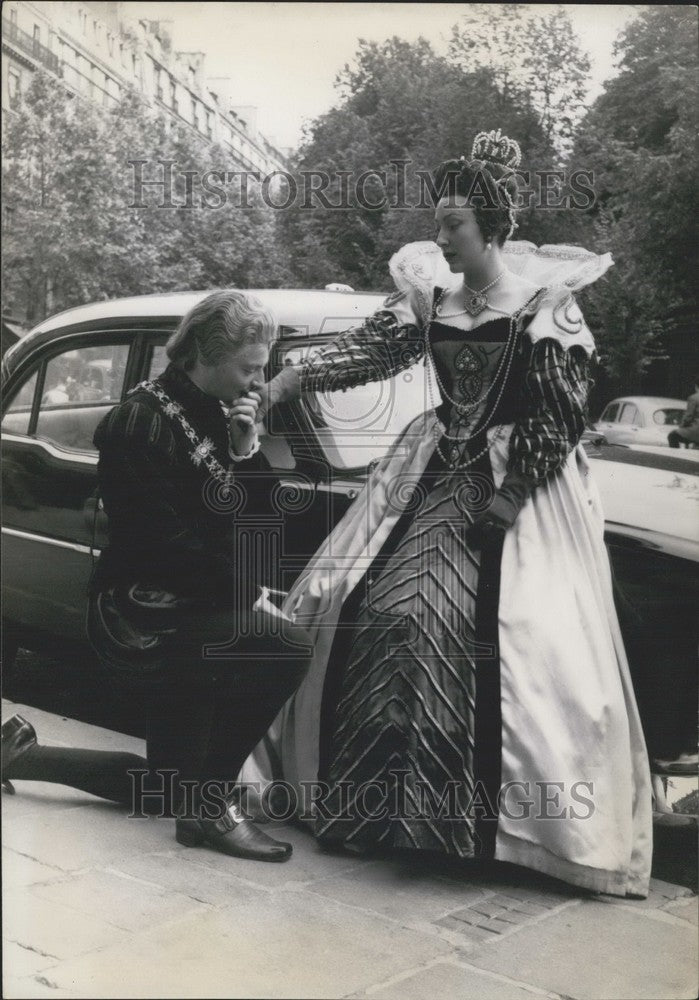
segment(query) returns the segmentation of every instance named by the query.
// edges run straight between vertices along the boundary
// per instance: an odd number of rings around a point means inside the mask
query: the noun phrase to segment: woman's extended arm
[[[285,368],[263,388],[260,417],[275,403],[291,401],[306,392],[319,391],[331,392],[389,378],[418,361],[424,355],[424,340],[411,309],[408,293],[395,293],[386,300],[383,308],[372,315],[361,326],[342,333],[336,339],[313,350],[309,357],[299,364]]]

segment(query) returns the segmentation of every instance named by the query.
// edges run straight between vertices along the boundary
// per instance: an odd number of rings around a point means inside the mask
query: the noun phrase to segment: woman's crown
[[[501,134],[500,128],[489,132],[479,132],[474,139],[471,158],[500,164],[509,168],[516,168],[521,160],[521,152],[518,143]]]

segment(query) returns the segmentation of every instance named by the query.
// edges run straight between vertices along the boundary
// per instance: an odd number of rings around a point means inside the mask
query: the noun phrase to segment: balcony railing
[[[23,52],[42,64],[51,72],[60,75],[60,65],[58,57],[40,42],[21,29],[7,18],[2,17],[2,36]]]
[[[66,85],[72,87],[82,95],[94,100],[99,99],[103,105],[108,107],[118,104],[119,96],[111,93],[102,86],[69,64],[64,62],[61,68],[61,74]]]

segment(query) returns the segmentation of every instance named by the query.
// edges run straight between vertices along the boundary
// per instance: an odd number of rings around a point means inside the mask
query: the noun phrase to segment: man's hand
[[[247,455],[255,443],[257,436],[257,429],[258,413],[261,401],[261,393],[259,389],[249,391],[246,395],[234,400],[229,412],[231,448],[234,454],[240,456]]]

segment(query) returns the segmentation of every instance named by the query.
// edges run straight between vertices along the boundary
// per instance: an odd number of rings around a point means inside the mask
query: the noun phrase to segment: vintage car
[[[680,424],[686,408],[686,403],[682,400],[662,397],[644,396],[631,396],[618,398],[608,403],[594,427],[596,431],[603,434],[608,444],[668,446],[668,434]]]
[[[182,316],[208,292],[144,296],[75,308],[43,322],[10,350],[3,360],[2,479],[4,498],[2,583],[5,666],[9,667],[17,644],[36,649],[84,644],[86,592],[96,555],[105,541],[106,519],[97,494],[97,454],[92,441],[97,422],[138,382],[161,371],[166,363],[164,344]],[[666,760],[694,752],[699,541],[699,466],[697,453],[609,447],[592,434],[588,448],[604,504],[619,613],[651,753]],[[411,417],[428,408],[424,366],[420,363],[390,379],[343,392],[317,394],[301,403],[276,409],[269,415],[262,447],[282,481],[278,517],[256,528],[258,540],[279,570],[283,589],[288,588],[327,533],[361,490],[370,464],[380,458]],[[275,311],[281,332],[270,356],[270,375],[380,308],[383,295],[340,290],[255,290],[255,294]]]

